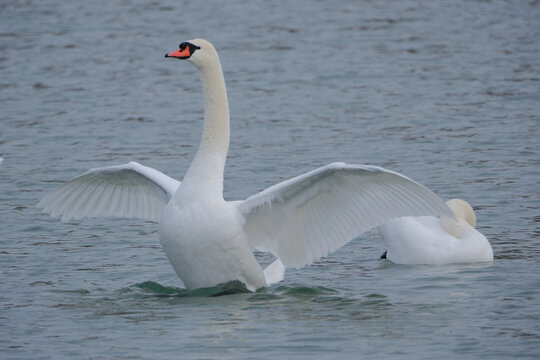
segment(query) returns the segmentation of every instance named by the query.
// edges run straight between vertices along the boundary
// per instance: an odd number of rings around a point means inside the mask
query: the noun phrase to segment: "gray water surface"
[[[249,359],[454,358],[481,359],[536,358],[540,352],[540,262],[539,223],[540,136],[540,5],[538,1],[296,1],[285,3],[262,1],[48,1],[1,2],[0,7],[0,154],[5,160],[0,166],[0,357],[4,359]],[[493,264],[433,266],[402,266],[378,259],[385,248],[376,231],[366,233],[328,257],[300,270],[288,270],[284,281],[253,295],[232,284],[233,295],[210,297],[224,289],[203,293],[186,293],[160,247],[155,223],[126,219],[88,219],[65,224],[35,209],[42,196],[87,169],[136,161],[181,179],[198,146],[202,123],[202,101],[197,73],[190,64],[162,58],[181,42],[197,37],[208,38],[219,50],[228,88],[231,113],[231,145],[226,171],[225,198],[242,199],[278,182],[334,161],[375,164],[406,174],[447,199],[459,196],[472,204],[477,212],[479,230],[491,240],[495,256]],[[266,255],[258,255],[262,263],[270,261]]]

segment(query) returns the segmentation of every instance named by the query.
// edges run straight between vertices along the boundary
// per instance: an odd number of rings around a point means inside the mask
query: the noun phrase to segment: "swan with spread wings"
[[[187,289],[207,287],[234,280],[240,280],[252,291],[283,279],[286,267],[302,267],[334,251],[362,233],[395,217],[428,215],[453,217],[452,212],[436,195],[420,184],[398,173],[374,166],[333,163],[275,185],[242,201],[226,201],[223,197],[223,178],[229,143],[229,111],[225,83],[218,55],[212,44],[205,40],[197,39],[181,43],[178,50],[165,54],[169,58],[186,60],[195,66],[199,72],[204,100],[204,119],[202,137],[198,150],[181,183],[157,170],[136,163],[93,169],[77,177],[45,196],[38,205],[53,216],[61,216],[63,221],[88,217],[110,216],[146,219],[159,222],[159,239],[173,267]],[[254,249],[271,252],[277,259],[263,270],[255,258]]]

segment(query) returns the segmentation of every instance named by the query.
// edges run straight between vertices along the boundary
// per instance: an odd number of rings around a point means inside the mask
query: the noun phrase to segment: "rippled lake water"
[[[540,112],[540,5],[538,1],[296,1],[284,3],[264,1],[49,1],[1,2],[0,7],[0,154],[5,160],[0,166],[0,357],[4,359],[140,359],[399,358],[536,358],[540,352],[539,136]],[[89,168],[136,161],[181,179],[200,141],[202,102],[197,74],[189,64],[165,60],[162,55],[195,36],[210,39],[219,50],[229,92],[232,138],[225,183],[226,199],[242,199],[277,182],[333,161],[375,164],[399,171],[428,186],[445,200],[456,196],[468,200],[477,211],[478,227],[492,242],[495,258],[492,264],[433,266],[402,266],[378,259],[385,248],[376,231],[367,232],[327,258],[303,269],[288,271],[283,282],[254,294],[245,292],[235,283],[205,292],[185,292],[160,247],[155,223],[124,219],[92,219],[65,224],[40,212],[35,206],[45,194]]]

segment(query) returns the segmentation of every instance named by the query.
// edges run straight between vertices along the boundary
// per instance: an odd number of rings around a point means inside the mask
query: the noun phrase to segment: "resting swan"
[[[453,199],[446,202],[447,206],[454,212],[456,219],[445,217],[440,219],[432,216],[412,217],[404,217],[390,220],[378,228],[389,249],[381,256],[395,263],[406,264],[440,264],[486,262],[493,260],[493,252],[490,244],[486,237],[475,229],[476,221],[476,216],[473,209],[466,201],[459,199]]]
[[[147,219],[158,222],[160,242],[175,271],[187,289],[207,287],[233,280],[240,280],[252,291],[283,279],[285,267],[302,267],[330,253],[364,232],[394,217],[429,215],[453,216],[447,206],[433,193],[421,185],[400,174],[374,166],[333,163],[275,185],[242,201],[225,201],[223,197],[223,175],[229,144],[229,112],[225,83],[217,52],[208,41],[196,39],[180,44],[179,49],[165,55],[170,58],[187,60],[196,67],[200,76],[204,101],[204,119],[202,137],[199,148],[181,183],[158,171],[133,162],[123,165],[93,169],[75,178],[44,197],[38,205],[53,216],[62,216],[62,221],[87,217],[110,216]],[[253,254],[254,249],[270,252],[278,259],[263,271]]]

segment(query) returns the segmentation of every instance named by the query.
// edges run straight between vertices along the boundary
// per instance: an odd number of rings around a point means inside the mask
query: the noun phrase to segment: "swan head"
[[[208,65],[215,65],[216,60],[219,64],[219,60],[217,52],[211,43],[202,39],[195,39],[180,43],[178,50],[165,54],[165,57],[188,61],[194,65],[199,69],[203,69]]]
[[[473,209],[466,201],[459,199],[451,199],[446,202],[446,204],[452,211],[455,214],[456,218],[454,219],[447,217],[441,218],[441,223],[444,229],[450,234],[457,238],[461,238],[465,230],[463,222],[467,223],[474,228],[476,224],[476,216]]]
[[[459,199],[451,199],[446,202],[446,205],[450,208],[457,218],[465,221],[474,228],[476,224],[476,216],[474,211],[470,204],[463,200]]]

